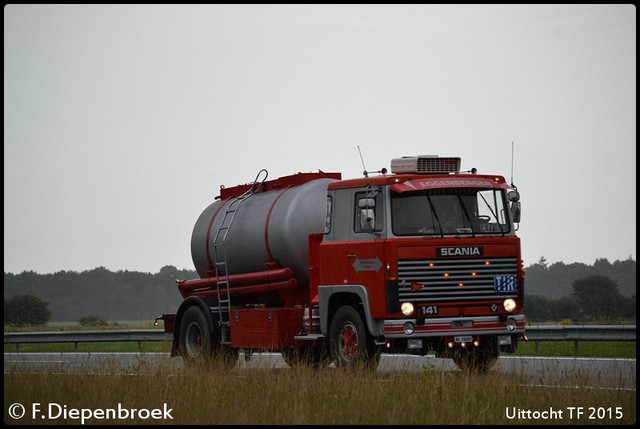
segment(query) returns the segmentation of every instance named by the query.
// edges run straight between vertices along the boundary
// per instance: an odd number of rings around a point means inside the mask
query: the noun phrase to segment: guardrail
[[[540,341],[573,341],[576,352],[581,341],[636,341],[636,325],[540,325],[533,327],[526,327],[526,335],[529,341],[535,341],[535,350],[540,351]]]
[[[31,332],[18,332],[4,333],[4,344],[15,344],[18,351],[20,344],[51,343],[74,343],[76,349],[79,343],[96,342],[138,342],[138,349],[141,349],[143,342],[156,342],[160,341],[171,340],[171,334],[165,334],[164,330],[156,329],[136,329],[134,330],[91,330],[69,331]]]
[[[636,341],[636,325],[537,325],[539,326],[526,327],[526,334],[529,340],[540,341]]]
[[[167,334],[161,329],[137,329],[133,330],[93,330],[38,332],[18,332],[4,333],[4,344],[15,344],[18,350],[20,344],[41,343],[74,343],[77,349],[78,343],[89,342],[137,342],[140,350],[143,342],[171,341],[171,334]],[[636,325],[539,325],[526,327],[526,335],[529,341],[536,341],[536,350],[538,350],[540,341],[573,341],[576,349],[579,341],[636,341]]]

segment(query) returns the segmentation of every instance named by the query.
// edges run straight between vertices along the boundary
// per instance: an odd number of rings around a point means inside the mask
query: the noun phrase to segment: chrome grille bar
[[[505,293],[497,293],[494,288],[494,280],[496,276],[517,276],[517,258],[472,258],[474,259],[420,260],[398,260],[398,284],[400,301],[425,302],[454,301],[483,300],[501,298],[516,297],[518,289]]]

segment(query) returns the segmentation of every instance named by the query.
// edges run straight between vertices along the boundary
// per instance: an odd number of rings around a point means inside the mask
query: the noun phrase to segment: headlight
[[[414,307],[412,303],[408,302],[403,302],[401,305],[401,311],[404,316],[408,316],[412,315],[414,311]]]
[[[505,299],[503,302],[503,306],[506,311],[509,312],[513,312],[516,308],[516,301],[510,298],[509,299]]]

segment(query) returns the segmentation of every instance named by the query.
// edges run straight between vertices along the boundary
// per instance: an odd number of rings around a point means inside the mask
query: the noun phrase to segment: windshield
[[[502,190],[492,189],[463,188],[465,189],[446,189],[415,192],[392,193],[391,205],[392,215],[392,230],[394,234],[399,236],[408,235],[485,234],[506,234],[511,230]]]

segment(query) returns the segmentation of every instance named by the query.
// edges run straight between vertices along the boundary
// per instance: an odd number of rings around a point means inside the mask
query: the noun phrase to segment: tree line
[[[57,322],[76,322],[96,319],[109,321],[152,320],[164,313],[174,313],[182,300],[175,282],[179,279],[190,279],[198,277],[196,270],[180,270],[173,266],[163,266],[158,273],[147,273],[131,271],[111,271],[101,267],[81,272],[62,271],[51,274],[41,274],[31,271],[15,274],[4,272],[4,304],[5,324],[39,324],[29,320],[28,315],[34,314],[37,320]],[[569,320],[576,322],[586,322],[596,320],[635,320],[636,261],[632,259],[610,263],[606,258],[597,259],[593,265],[556,263],[549,265],[542,257],[539,262],[526,268],[525,287],[525,312],[528,321],[533,322]]]
[[[62,271],[51,274],[41,274],[31,271],[25,271],[19,274],[4,273],[4,284],[5,326],[8,300],[15,296],[24,295],[35,297],[48,304],[51,315],[50,322],[76,322],[84,317],[91,316],[109,321],[153,320],[164,313],[175,312],[182,299],[175,282],[178,279],[198,278],[196,270],[179,270],[173,266],[165,266],[157,273],[148,273],[124,270],[113,272],[103,267],[81,272],[69,271]]]

